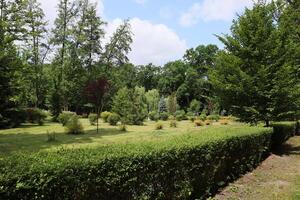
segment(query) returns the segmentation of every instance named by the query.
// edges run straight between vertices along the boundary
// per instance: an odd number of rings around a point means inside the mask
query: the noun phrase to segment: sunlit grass
[[[0,156],[6,156],[13,152],[21,151],[22,152],[35,152],[43,150],[54,150],[61,147],[68,148],[73,148],[98,147],[112,144],[140,143],[144,141],[160,141],[167,140],[175,136],[189,134],[197,134],[222,131],[222,132],[226,133],[226,129],[239,128],[239,129],[243,126],[247,127],[247,125],[231,122],[230,125],[223,126],[218,123],[209,126],[197,127],[191,121],[185,121],[177,122],[177,128],[172,128],[169,121],[160,122],[163,124],[163,130],[155,130],[155,126],[156,122],[147,122],[142,126],[127,126],[127,132],[120,131],[117,126],[111,126],[107,123],[100,122],[100,130],[98,135],[96,131],[96,126],[90,125],[88,119],[80,119],[84,127],[85,134],[77,135],[69,135],[65,133],[65,127],[58,123],[48,122],[41,126],[30,124],[25,124],[18,128],[2,130],[0,130]],[[47,132],[51,133],[55,132],[56,141],[51,142],[47,142]]]

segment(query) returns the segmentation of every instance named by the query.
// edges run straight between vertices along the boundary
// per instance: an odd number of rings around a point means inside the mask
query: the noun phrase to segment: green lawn
[[[127,132],[122,132],[118,130],[118,127],[109,125],[109,124],[101,122],[99,134],[96,133],[96,127],[90,125],[88,119],[81,119],[86,134],[78,135],[69,135],[65,133],[65,128],[61,124],[49,122],[45,123],[45,125],[41,126],[30,124],[25,124],[18,128],[2,130],[0,130],[0,157],[8,156],[13,152],[21,151],[24,152],[35,152],[45,150],[53,150],[61,147],[68,148],[75,148],[96,147],[119,143],[129,143],[147,141],[165,140],[175,136],[192,133],[193,134],[200,134],[206,132],[216,132],[221,131],[226,133],[226,129],[247,127],[247,125],[232,122],[231,125],[223,126],[216,123],[210,126],[199,127],[195,127],[193,123],[189,121],[185,121],[177,122],[178,128],[171,128],[168,121],[162,122],[164,126],[164,130],[155,130],[155,126],[156,122],[147,122],[142,126],[127,126]],[[56,131],[56,142],[47,142],[47,132],[52,132]]]

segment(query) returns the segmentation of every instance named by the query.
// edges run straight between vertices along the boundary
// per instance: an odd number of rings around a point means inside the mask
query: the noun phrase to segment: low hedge
[[[192,133],[174,137],[159,141],[150,141],[141,143],[123,144],[104,146],[92,149],[62,149],[56,152],[42,152],[31,154],[16,154],[0,160],[0,199],[54,199],[58,200],[73,199],[79,200],[84,199],[101,199],[105,200],[116,199],[203,199],[214,193],[220,187],[257,166],[268,152],[271,144],[272,129],[248,127],[236,128],[225,127],[217,130],[203,130],[198,134]]]
[[[297,130],[297,126],[296,122],[274,122],[276,123],[272,123],[273,130],[272,139],[272,148],[275,149],[277,148],[291,137],[295,135],[296,135]]]

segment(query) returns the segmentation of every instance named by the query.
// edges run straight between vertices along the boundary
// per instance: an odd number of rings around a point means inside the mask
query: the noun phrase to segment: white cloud
[[[136,3],[140,4],[144,4],[148,1],[146,0],[134,0]]]
[[[45,15],[50,27],[52,27],[52,26],[57,15],[57,9],[59,0],[38,0],[39,3],[41,3],[41,6],[44,11]],[[103,16],[104,14],[104,6],[102,0],[91,0],[91,2],[96,3],[97,3],[97,7],[98,15]]]
[[[211,21],[230,21],[235,17],[236,13],[242,11],[245,7],[249,7],[253,5],[253,1],[251,0],[203,0],[202,2],[196,3],[191,6],[187,11],[182,14],[179,21],[180,25],[184,26],[185,27],[191,26],[196,24],[201,20],[206,21],[204,22]]]
[[[144,64],[152,63],[158,65],[164,64],[169,61],[181,58],[186,50],[187,48],[186,42],[182,39],[172,30],[163,24],[154,24],[148,21],[137,18],[134,18],[129,21],[132,27],[133,37],[132,50],[129,54],[129,58],[131,62],[137,65]],[[116,19],[108,24],[107,29],[107,34],[109,37],[122,22],[122,19]]]

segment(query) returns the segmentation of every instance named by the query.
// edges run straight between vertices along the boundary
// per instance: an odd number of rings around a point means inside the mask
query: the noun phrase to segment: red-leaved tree
[[[87,84],[84,90],[84,95],[88,102],[94,105],[96,110],[97,116],[97,132],[98,134],[99,122],[98,124],[99,119],[100,111],[101,113],[104,105],[105,98],[109,90],[109,81],[105,78],[98,78],[100,79],[89,81]]]

